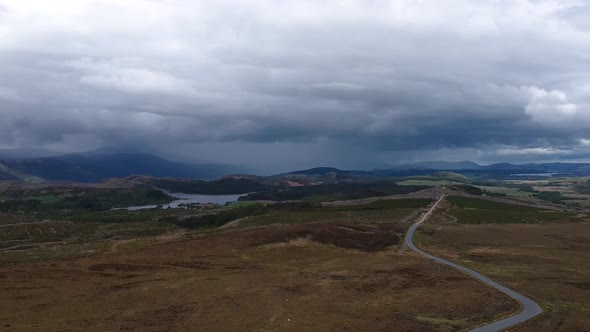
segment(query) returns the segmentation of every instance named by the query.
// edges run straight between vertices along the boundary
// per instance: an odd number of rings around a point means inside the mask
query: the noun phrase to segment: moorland
[[[211,180],[134,176],[93,183],[43,181],[6,181],[0,183],[0,287],[3,293],[0,318],[5,329],[94,330],[193,330],[196,325],[205,330],[334,330],[463,331],[519,312],[518,302],[458,271],[423,258],[406,248],[401,240],[409,227],[444,192],[444,200],[415,235],[414,242],[422,249],[478,271],[537,301],[545,311],[540,316],[513,329],[517,331],[580,331],[589,329],[590,227],[590,180],[582,176],[522,176],[506,178],[472,177],[447,170],[409,176],[380,176],[358,172],[339,172],[326,168],[268,176],[234,175]],[[241,194],[240,200],[223,204],[197,203],[171,208],[160,207],[174,199],[170,192],[202,194]],[[124,207],[154,203],[155,208],[130,211]]]

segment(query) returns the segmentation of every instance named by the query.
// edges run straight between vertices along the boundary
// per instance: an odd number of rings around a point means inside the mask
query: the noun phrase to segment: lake
[[[510,174],[510,176],[521,177],[554,177],[552,176],[557,175],[560,173],[525,173],[521,174]]]
[[[225,204],[225,203],[237,201],[240,197],[248,194],[226,195],[203,195],[197,194],[175,193],[167,193],[167,194],[177,199],[168,204],[161,204],[162,208],[178,208],[182,204],[205,203]],[[119,209],[126,209],[130,211],[133,211],[145,209],[152,209],[157,207],[157,205],[145,205],[141,206],[132,206]]]

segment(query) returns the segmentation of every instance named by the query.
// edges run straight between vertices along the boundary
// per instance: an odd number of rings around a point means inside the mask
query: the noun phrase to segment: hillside
[[[112,178],[126,177],[133,175],[144,175],[158,177],[167,177],[209,179],[219,177],[232,171],[230,167],[224,165],[206,164],[190,164],[171,161],[148,154],[136,153],[84,153],[82,154],[72,154],[54,157],[34,158],[7,160],[0,161],[0,180],[41,181],[64,181],[87,182],[97,182]]]

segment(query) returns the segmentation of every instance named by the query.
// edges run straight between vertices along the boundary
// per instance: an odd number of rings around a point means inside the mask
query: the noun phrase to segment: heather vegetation
[[[45,214],[65,212],[74,210],[97,211],[108,210],[114,208],[136,205],[155,204],[162,204],[170,202],[174,199],[160,190],[144,188],[134,188],[132,189],[98,189],[46,190],[42,192],[29,190],[15,191],[4,193],[5,199],[0,200],[0,212],[16,212]]]
[[[295,200],[318,201],[328,201],[358,199],[370,197],[374,197],[412,193],[427,188],[426,186],[406,186],[398,185],[394,182],[386,180],[378,182],[355,182],[333,183],[320,184],[300,187],[278,188],[257,192],[239,198],[244,201],[253,200],[269,200],[280,201]]]
[[[459,223],[472,224],[503,223],[530,223],[561,222],[570,221],[573,216],[571,213],[552,211],[528,206],[524,206],[462,196],[451,196],[447,199],[453,204],[453,208],[450,213],[456,218]]]

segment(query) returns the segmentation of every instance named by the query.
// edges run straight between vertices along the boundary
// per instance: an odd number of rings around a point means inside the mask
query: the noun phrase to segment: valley
[[[0,331],[275,332],[590,332],[590,13],[590,0],[451,0],[209,1],[203,0],[0,0]]]
[[[431,206],[432,214],[412,236],[415,244],[422,250],[474,270],[540,303],[544,313],[511,329],[515,331],[549,330],[564,331],[587,328],[586,313],[590,297],[585,286],[589,219],[586,207],[563,200],[548,200],[541,193],[549,191],[585,200],[585,178],[508,180],[488,179],[485,183],[447,171],[410,177],[377,179],[363,175],[342,175],[327,169],[327,173],[298,173],[264,177],[227,176],[219,180],[201,181],[167,178],[137,177],[114,179],[101,183],[4,183],[0,205],[0,287],[4,295],[0,319],[7,329],[19,330],[41,328],[63,330],[92,326],[91,330],[189,330],[196,325],[204,329],[289,330],[395,329],[402,331],[466,331],[519,313],[519,302],[461,272],[423,257],[409,250],[403,240],[410,228]],[[221,204],[197,202],[167,208],[166,204],[176,199],[161,188],[181,188],[192,193],[233,195],[239,200]],[[152,203],[152,208],[137,210],[120,209],[129,205]]]

